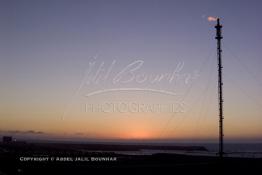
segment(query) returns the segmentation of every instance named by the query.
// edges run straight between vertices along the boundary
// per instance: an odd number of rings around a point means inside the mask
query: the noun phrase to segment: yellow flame
[[[212,21],[216,21],[217,19],[217,17],[214,17],[210,16],[206,19],[210,22]]]

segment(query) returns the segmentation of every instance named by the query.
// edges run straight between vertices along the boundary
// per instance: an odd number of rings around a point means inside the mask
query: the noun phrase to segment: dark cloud
[[[29,130],[24,131],[18,130],[11,130],[3,131],[4,130],[0,131],[0,133],[5,134],[45,134],[45,133],[41,131]]]
[[[80,136],[85,135],[85,133],[78,132],[76,133],[75,134],[75,135],[79,135]]]

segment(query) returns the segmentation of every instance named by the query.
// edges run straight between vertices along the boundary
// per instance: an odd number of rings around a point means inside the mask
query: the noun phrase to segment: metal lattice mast
[[[218,88],[219,112],[219,157],[221,157],[222,158],[224,153],[223,148],[223,135],[224,137],[223,130],[223,118],[224,120],[223,111],[223,92],[222,85],[223,87],[222,76],[222,56],[221,41],[223,37],[222,36],[222,30],[221,32],[222,25],[220,25],[220,21],[218,17],[217,19],[217,25],[215,26],[216,30],[216,35],[215,39],[217,40],[217,51],[218,69]]]

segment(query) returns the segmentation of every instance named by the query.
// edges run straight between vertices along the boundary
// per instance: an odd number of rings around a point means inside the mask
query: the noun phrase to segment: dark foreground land
[[[129,173],[145,172],[149,173],[152,172],[164,174],[170,173],[173,174],[181,174],[189,172],[205,174],[215,174],[220,173],[224,174],[230,172],[234,173],[239,172],[246,174],[252,174],[262,172],[262,159],[242,158],[231,158],[227,157],[222,160],[216,157],[200,156],[193,156],[173,154],[134,155],[124,155],[106,151],[131,151],[143,149],[179,150],[196,151],[205,151],[205,147],[192,147],[170,146],[129,145],[114,145],[92,144],[77,144],[33,143],[14,143],[4,144],[0,143],[0,175],[19,174],[90,174],[94,172],[101,172],[105,173],[120,172],[124,174]],[[99,152],[98,150],[103,150],[103,152]]]

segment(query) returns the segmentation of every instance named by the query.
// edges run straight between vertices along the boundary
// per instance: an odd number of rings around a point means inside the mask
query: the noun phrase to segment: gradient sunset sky
[[[64,0],[0,0],[0,80],[1,84],[0,97],[0,133],[12,135],[16,137],[71,139],[134,139],[212,140],[216,140],[218,132],[217,81],[217,62],[216,58],[215,23],[207,20],[209,16],[220,17],[223,28],[223,37],[222,46],[223,52],[225,136],[225,140],[254,141],[262,141],[262,68],[262,44],[262,0],[197,0]],[[165,110],[168,105],[178,106],[178,111]],[[159,104],[165,111],[157,111]],[[174,79],[169,79],[175,71]],[[153,80],[163,76],[158,82]]]

